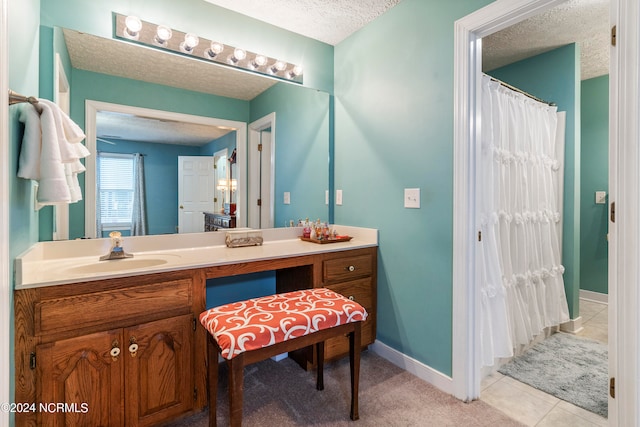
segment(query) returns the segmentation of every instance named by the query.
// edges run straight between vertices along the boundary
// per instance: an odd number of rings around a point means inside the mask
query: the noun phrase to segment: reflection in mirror
[[[205,230],[204,212],[222,212],[226,204],[231,203],[238,188],[244,188],[243,177],[233,177],[233,169],[244,168],[244,151],[240,150],[240,156],[236,156],[237,150],[246,140],[245,123],[93,101],[86,101],[87,148],[98,155],[86,161],[86,217],[96,221],[86,221],[86,236],[106,237],[110,231],[117,230],[127,235],[138,234],[159,234],[201,232]],[[120,170],[110,174],[97,159],[118,157],[121,166],[124,155],[131,155],[141,153],[144,159],[144,187],[137,185],[136,174],[129,175]],[[138,221],[145,226],[134,227],[134,212],[146,212]],[[225,181],[216,174],[217,164],[222,164]],[[225,164],[230,159],[225,153],[233,153],[234,166],[227,168]],[[142,209],[136,209],[137,192],[143,193],[141,200]],[[242,201],[236,224],[246,224],[241,214]],[[236,188],[219,188],[234,182]],[[223,162],[214,158],[225,152]],[[217,193],[221,196],[222,202],[217,204]],[[102,178],[111,176],[115,178],[110,181]],[[146,233],[132,232],[146,229]]]
[[[249,221],[248,226],[252,228],[274,228],[274,192],[275,170],[275,151],[276,120],[275,113],[271,113],[249,124],[248,157],[248,179]],[[289,201],[283,200],[284,205]]]
[[[71,117],[85,129],[88,144],[97,136],[90,104],[128,105],[143,109],[229,122],[225,126],[236,129],[237,169],[232,172],[236,187],[224,193],[225,202],[231,197],[235,198],[239,227],[258,221],[258,226],[285,226],[291,221],[307,218],[329,219],[329,206],[324,202],[329,183],[329,94],[290,83],[270,81],[267,77],[251,75],[171,54],[64,29],[63,33],[68,53],[67,73],[71,75]],[[258,201],[248,197],[249,180],[262,174],[247,166],[249,138],[246,125],[273,114],[272,145],[276,148],[268,155],[271,180],[268,221],[252,216],[252,207]],[[95,192],[95,156],[91,156],[87,163],[84,206],[72,206],[70,214],[70,238],[96,235]],[[177,222],[166,220],[161,224],[150,219],[158,213],[149,200],[156,201],[161,195],[173,200],[175,208],[163,210],[175,214],[179,210],[176,177],[172,174],[173,184],[154,184],[152,179],[147,181],[147,216],[150,233],[176,233]],[[122,139],[109,139],[107,133],[100,138],[107,141],[102,147],[97,140],[93,151],[111,150],[123,144]],[[221,209],[216,203],[218,182],[211,179],[211,208],[215,213]],[[149,148],[137,148],[144,156],[145,168],[150,171],[152,164]],[[175,151],[177,156],[194,156],[193,148],[181,153],[174,147],[162,145],[162,151]],[[205,154],[212,158],[220,149],[212,145]],[[290,193],[290,203],[284,203],[284,193]],[[59,45],[52,45],[53,52],[61,51]],[[177,120],[165,115],[161,120]],[[275,132],[275,116],[279,121]],[[93,106],[94,110],[109,110]],[[233,151],[229,145],[227,155]]]

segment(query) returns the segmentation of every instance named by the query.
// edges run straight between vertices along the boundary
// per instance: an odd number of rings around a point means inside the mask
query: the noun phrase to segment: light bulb
[[[234,51],[234,57],[239,61],[240,61],[246,58],[246,51],[242,49],[236,48]]]
[[[180,45],[180,50],[184,52],[185,53],[192,53],[194,48],[198,45],[199,41],[199,39],[197,35],[193,33],[187,33],[185,36],[184,40]]]
[[[270,67],[270,71],[274,74],[278,73],[279,71],[283,71],[286,67],[287,64],[285,62],[281,61],[277,61]]]
[[[127,38],[137,40],[139,37],[140,30],[142,29],[142,21],[138,17],[130,15],[125,18],[125,25],[124,36]]]
[[[236,48],[233,53],[228,59],[230,64],[237,65],[238,62],[246,58],[246,51],[242,49],[238,48]]]
[[[214,58],[221,53],[224,49],[224,45],[218,42],[211,42],[210,47],[210,48],[205,51],[205,55],[208,59],[212,59]]]
[[[168,40],[172,37],[172,30],[168,27],[164,25],[159,25],[157,26],[156,35],[154,41],[158,44],[162,46],[166,45]]]
[[[261,55],[256,55],[250,64],[251,68],[256,69],[257,69],[263,66],[267,63],[267,59],[265,56]]]
[[[303,68],[300,66],[295,66],[287,73],[287,77],[290,79],[293,79],[299,76],[303,73]]]

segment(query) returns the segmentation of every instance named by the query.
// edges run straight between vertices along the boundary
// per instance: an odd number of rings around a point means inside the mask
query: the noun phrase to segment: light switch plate
[[[343,201],[342,192],[342,190],[336,190],[336,205],[342,205]]]
[[[606,204],[606,191],[596,191],[595,194],[595,203],[598,204]]]
[[[290,192],[284,192],[284,204],[290,204]]]
[[[329,203],[329,190],[326,190],[325,193],[325,205],[328,205]]]
[[[404,208],[420,208],[420,188],[405,188],[404,191]]]

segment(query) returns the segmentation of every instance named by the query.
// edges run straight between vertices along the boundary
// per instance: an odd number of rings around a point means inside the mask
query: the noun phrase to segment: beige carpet
[[[325,365],[325,388],[322,392],[315,389],[315,372],[306,372],[290,359],[275,362],[270,360],[251,365],[245,369],[243,420],[243,426],[349,426],[353,427],[374,426],[466,426],[523,426],[482,401],[464,403],[399,368],[370,351],[362,352],[359,403],[360,420],[353,422],[349,420],[349,367],[348,358]],[[221,367],[218,402],[218,426],[228,426],[227,371],[224,363]],[[208,410],[172,424],[173,427],[204,427],[208,425]]]

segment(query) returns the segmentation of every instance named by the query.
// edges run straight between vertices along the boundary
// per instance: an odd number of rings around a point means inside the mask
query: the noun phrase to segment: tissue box
[[[225,239],[226,246],[230,248],[236,247],[253,246],[262,245],[263,241],[262,234],[262,230],[248,230],[246,231],[227,231]]]

